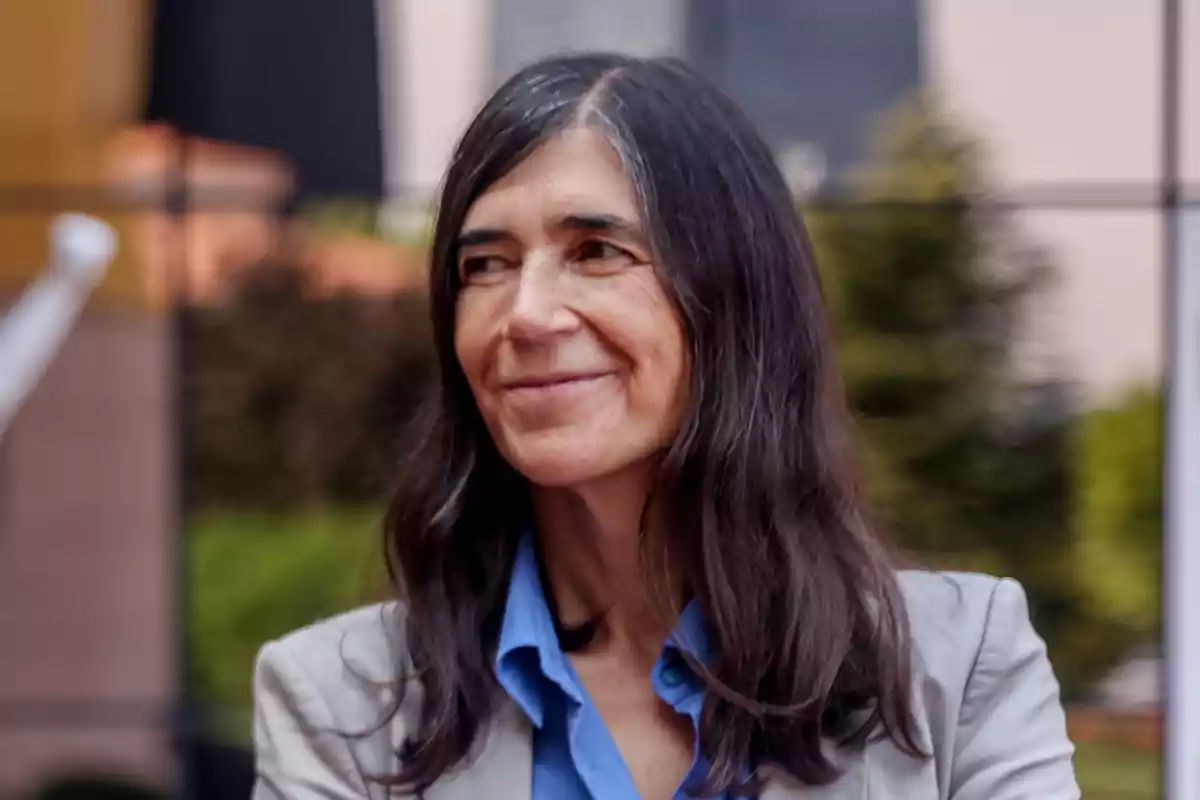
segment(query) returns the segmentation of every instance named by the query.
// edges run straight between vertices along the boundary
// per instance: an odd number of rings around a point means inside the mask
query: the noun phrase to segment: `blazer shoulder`
[[[918,706],[931,744],[940,785],[947,787],[947,795],[964,800],[1007,800],[1032,796],[1049,800],[1077,800],[1080,795],[1072,763],[1073,752],[1057,680],[1048,657],[1046,644],[1034,628],[1024,588],[1012,579],[961,573],[909,572],[900,576],[908,612],[916,666]]]
[[[375,798],[378,792],[367,776],[393,774],[398,766],[397,753],[407,738],[419,693],[410,691],[404,676],[408,667],[402,607],[389,603],[360,608],[293,631],[262,646],[256,661],[254,680],[255,714],[254,728],[258,782],[254,798],[315,798],[312,787],[321,786],[323,798]]]
[[[1072,751],[1059,689],[1044,642],[1034,628],[1023,587],[1015,580],[971,573],[905,571],[899,577],[910,625],[916,682],[918,714],[933,751],[940,782],[955,797],[988,800],[1029,797],[1077,800],[1079,795],[1071,762]]]
[[[942,682],[965,686],[989,641],[994,641],[998,630],[1008,626],[1007,618],[1015,613],[1022,616],[1029,625],[1024,590],[1015,580],[978,573],[937,571],[906,570],[899,573],[899,581],[908,618],[914,651],[920,670]]]
[[[318,683],[327,683],[349,677],[351,673],[372,683],[395,683],[410,664],[405,639],[405,616],[403,607],[394,601],[361,607],[320,621],[288,633],[264,646],[263,653],[270,651],[275,658],[284,658],[300,667]]]
[[[904,570],[899,573],[899,583],[915,638],[935,638],[938,633],[952,633],[961,638],[965,628],[982,632],[996,593],[1004,583],[1016,585],[1014,581],[980,573],[913,570]]]

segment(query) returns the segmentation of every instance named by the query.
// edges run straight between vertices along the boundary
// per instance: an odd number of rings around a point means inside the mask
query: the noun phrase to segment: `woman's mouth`
[[[522,405],[573,400],[591,391],[615,374],[611,372],[575,372],[573,373],[556,373],[524,377],[503,383],[504,393],[508,399]]]

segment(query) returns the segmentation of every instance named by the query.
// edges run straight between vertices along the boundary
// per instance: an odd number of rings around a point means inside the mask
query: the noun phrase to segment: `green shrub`
[[[1097,613],[1150,634],[1157,632],[1159,622],[1163,525],[1163,410],[1161,394],[1156,389],[1139,388],[1122,397],[1115,405],[1086,413],[1079,422],[1076,444],[1076,480],[1074,526],[1080,533],[1079,558],[1082,572]]]
[[[204,512],[194,518],[188,528],[191,662],[195,687],[201,697],[221,709],[243,712],[250,706],[253,662],[259,646],[276,636],[379,598],[385,580],[378,511],[367,509],[318,509],[287,514],[263,512]]]

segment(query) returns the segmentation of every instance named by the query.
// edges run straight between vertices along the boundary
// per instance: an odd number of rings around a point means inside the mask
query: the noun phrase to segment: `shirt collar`
[[[712,651],[708,625],[699,603],[696,599],[692,599],[685,606],[674,629],[665,642],[664,649],[669,652],[686,652],[694,656],[697,660],[706,665],[711,664]]]
[[[533,536],[527,533],[520,541],[514,561],[499,638],[495,666],[497,678],[502,687],[522,709],[534,726],[540,728],[544,723],[547,682],[556,686],[573,702],[583,703],[583,692],[574,676],[574,672],[560,646],[539,570]],[[664,644],[663,652],[651,676],[657,676],[667,661],[675,662],[672,668],[686,671],[688,694],[698,699],[703,685],[682,660],[681,652],[688,652],[702,663],[711,664],[711,640],[700,604],[694,599],[686,604],[675,627]]]
[[[501,685],[522,709],[536,727],[541,727],[544,720],[546,682],[550,681],[576,700],[581,699],[565,656],[561,650],[541,580],[532,536],[526,533],[519,543],[510,579],[496,658],[496,674]]]

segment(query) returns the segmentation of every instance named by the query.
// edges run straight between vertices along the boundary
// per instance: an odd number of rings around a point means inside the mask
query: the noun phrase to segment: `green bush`
[[[1157,389],[1139,388],[1128,393],[1112,406],[1091,411],[1080,418],[1076,440],[1076,480],[1073,526],[1079,533],[1079,561],[1087,590],[1098,613],[1149,635],[1156,633],[1159,625],[1163,522],[1163,410],[1161,394]]]
[[[253,661],[259,646],[276,636],[379,598],[385,581],[379,530],[380,513],[374,510],[342,508],[284,514],[264,512],[204,512],[193,519],[188,527],[191,662],[195,687],[202,698],[222,709],[242,712],[250,706]]]

